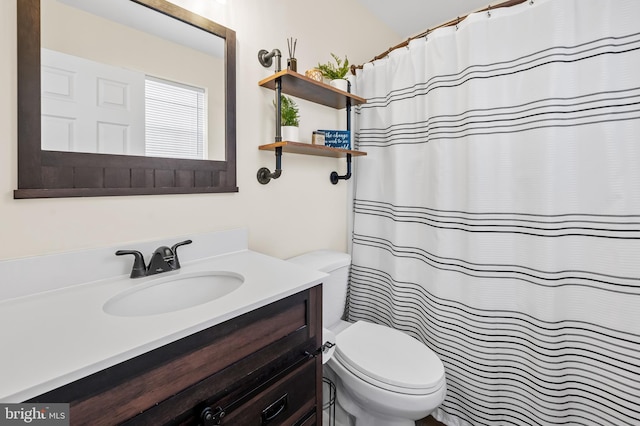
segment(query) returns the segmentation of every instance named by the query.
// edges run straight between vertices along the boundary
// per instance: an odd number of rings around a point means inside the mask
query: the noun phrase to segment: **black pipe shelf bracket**
[[[347,162],[347,173],[344,175],[339,175],[335,171],[330,174],[330,180],[333,185],[335,185],[341,180],[346,180],[350,179],[351,175],[351,164],[352,156],[349,152],[346,156]],[[347,125],[347,130],[351,131],[351,99],[347,97],[346,103]],[[351,83],[347,80],[347,90],[350,94],[351,90]]]
[[[347,130],[351,130],[351,103],[360,104],[366,103],[366,99],[357,96],[350,93],[351,85],[348,81],[347,92],[342,91],[289,70],[281,71],[281,53],[277,48],[269,52],[263,49],[258,52],[258,58],[261,65],[268,68],[273,64],[273,59],[276,58],[275,74],[270,77],[259,82],[260,86],[273,89],[275,93],[276,116],[275,143],[259,146],[260,150],[275,150],[276,166],[274,172],[265,167],[261,167],[257,173],[257,180],[262,184],[267,184],[273,179],[278,179],[282,173],[282,152],[286,152],[339,158],[346,157],[347,165],[347,174],[341,175],[334,171],[330,175],[330,182],[335,185],[341,180],[347,180],[351,178],[352,172],[352,156],[359,156],[366,155],[366,152],[331,147],[290,141],[282,141],[281,126],[281,97],[283,92],[302,99],[338,109],[346,108],[347,118]]]
[[[257,178],[258,182],[264,185],[269,183],[273,179],[277,179],[281,176],[282,172],[281,162],[282,154],[282,147],[275,147],[276,164],[276,168],[272,174],[267,167],[262,167],[258,170],[257,174]]]
[[[335,171],[330,174],[330,180],[332,184],[336,185],[339,181],[340,180],[347,180],[351,178],[351,169],[352,155],[348,153],[346,157],[347,161],[347,173],[344,175],[340,175],[336,172]]]
[[[260,168],[257,173],[257,180],[262,184],[268,184],[273,179],[278,179],[282,173],[281,161],[282,153],[282,147],[275,149],[276,161],[276,168],[272,174],[269,169],[265,167]],[[274,49],[270,52],[263,49],[258,52],[258,59],[261,65],[266,68],[270,67],[272,65],[274,56],[276,58],[275,73],[281,72],[281,53],[279,49]],[[276,112],[275,118],[276,128],[275,141],[278,142],[282,141],[281,130],[281,103],[282,83],[280,79],[277,79],[275,83],[275,98]]]

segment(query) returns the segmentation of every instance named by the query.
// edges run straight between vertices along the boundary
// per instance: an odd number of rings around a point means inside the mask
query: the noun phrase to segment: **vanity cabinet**
[[[70,424],[110,425],[114,424],[145,425],[175,424],[180,425],[309,425],[322,424],[322,371],[321,356],[315,356],[321,345],[322,333],[321,286],[318,285],[181,339],[36,397],[28,401],[45,403],[62,402],[70,403]]]

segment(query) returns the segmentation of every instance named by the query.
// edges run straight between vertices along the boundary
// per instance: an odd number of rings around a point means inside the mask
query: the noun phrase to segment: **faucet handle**
[[[171,249],[174,255],[173,266],[172,264],[173,269],[180,269],[180,265],[177,252],[177,248],[181,246],[191,244],[193,240],[184,240],[186,241],[179,242],[173,245]]]
[[[142,253],[136,250],[119,250],[114,254],[118,256],[125,255],[129,255],[129,254],[134,256],[134,261],[131,273],[129,278],[135,278],[142,277],[146,276],[147,272],[144,259]]]

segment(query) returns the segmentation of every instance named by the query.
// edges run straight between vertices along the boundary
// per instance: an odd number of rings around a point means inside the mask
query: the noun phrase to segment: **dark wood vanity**
[[[114,424],[145,425],[175,424],[180,425],[313,425],[322,423],[322,358],[314,355],[322,343],[322,329],[321,286],[316,286],[186,337],[31,399],[29,402],[53,403],[57,402],[70,403],[70,419],[72,425],[110,425]],[[88,345],[92,342],[79,342]]]

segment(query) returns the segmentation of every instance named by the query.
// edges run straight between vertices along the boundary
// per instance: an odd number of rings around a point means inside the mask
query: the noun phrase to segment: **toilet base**
[[[350,426],[415,426],[415,421],[405,419],[389,418],[364,412],[360,409],[358,407],[352,406],[348,409],[343,405],[346,401],[342,400],[342,404],[339,398],[337,402],[344,412],[349,414],[351,418]]]
[[[417,399],[407,396],[410,400],[400,403],[396,398],[406,398],[399,395],[384,394],[387,404],[375,402],[370,398],[376,399],[373,395],[360,389],[351,389],[353,385],[364,385],[358,380],[351,383],[352,386],[346,386],[344,379],[350,374],[341,365],[330,361],[331,366],[325,364],[324,375],[334,382],[337,388],[337,404],[356,421],[350,426],[415,426],[415,421],[425,417],[433,411],[444,400],[445,389],[434,395],[427,397],[417,397]],[[388,398],[396,399],[395,404]]]

